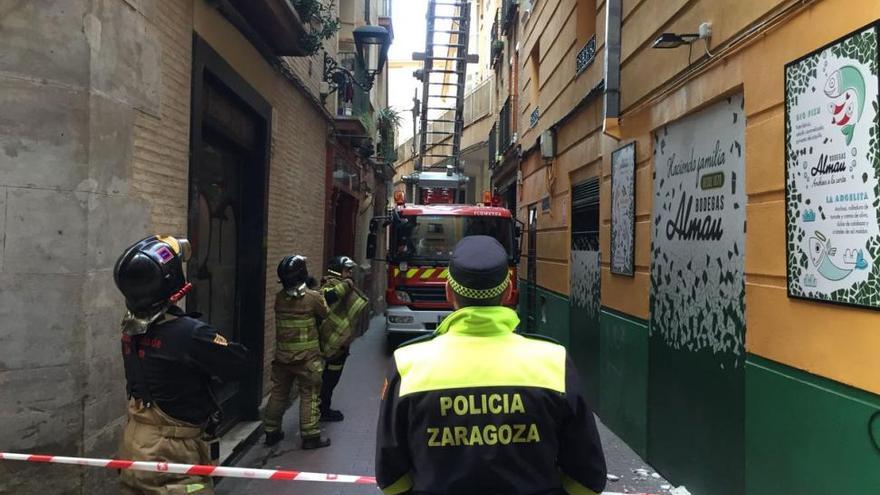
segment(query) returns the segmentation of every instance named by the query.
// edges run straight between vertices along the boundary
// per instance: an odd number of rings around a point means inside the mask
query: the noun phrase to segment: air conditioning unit
[[[547,129],[541,134],[540,139],[540,149],[542,158],[547,159],[553,159],[555,156],[555,138],[554,133],[551,129]]]
[[[511,137],[510,144],[514,144],[517,142],[518,138],[518,134],[515,132],[514,132]]]

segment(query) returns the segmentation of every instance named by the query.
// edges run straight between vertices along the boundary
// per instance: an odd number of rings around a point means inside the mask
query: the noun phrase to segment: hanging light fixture
[[[355,42],[357,63],[363,70],[363,79],[344,67],[340,66],[338,62],[325,51],[324,56],[324,69],[323,78],[326,85],[326,90],[322,90],[322,98],[325,98],[342,87],[353,84],[365,91],[370,91],[373,87],[375,78],[383,69],[387,61],[388,52],[391,42],[390,33],[382,26],[365,25],[354,29],[353,34]],[[378,57],[370,57],[369,55],[373,47],[378,47]]]
[[[383,26],[365,25],[354,29],[353,33],[357,54],[358,61],[367,73],[371,84],[376,75],[381,72],[387,60],[388,51],[391,43],[390,33]],[[378,57],[374,58],[369,56],[371,52],[372,47],[377,47],[378,51]]]

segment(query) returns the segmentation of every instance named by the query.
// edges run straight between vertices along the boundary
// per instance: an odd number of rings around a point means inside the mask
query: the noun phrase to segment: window
[[[529,59],[530,61],[530,91],[532,107],[537,109],[539,100],[540,88],[540,40],[537,40],[531,50]]]
[[[447,262],[456,244],[465,236],[478,235],[487,235],[499,241],[512,260],[514,256],[514,237],[511,219],[495,217],[468,217],[448,215],[427,215],[423,216],[402,216],[395,226],[394,235],[397,246],[394,261],[425,262]]]
[[[592,36],[596,34],[596,19],[597,15],[596,8],[596,0],[577,0],[576,12],[577,20],[577,24],[576,28],[577,34],[577,46],[580,47],[587,43]]]
[[[599,229],[600,223],[599,214],[600,188],[599,179],[595,177],[572,186],[571,247],[572,251],[599,251]]]

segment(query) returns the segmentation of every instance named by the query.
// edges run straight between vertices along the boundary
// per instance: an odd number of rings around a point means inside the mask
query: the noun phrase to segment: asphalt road
[[[374,445],[379,399],[385,371],[389,361],[385,343],[383,320],[376,317],[371,323],[369,331],[354,343],[340,383],[334,395],[333,405],[345,414],[344,422],[324,424],[325,436],[331,437],[332,445],[326,448],[309,451],[300,450],[298,430],[298,403],[289,409],[284,418],[284,427],[287,437],[277,445],[267,449],[261,442],[252,446],[238,461],[236,465],[242,467],[291,470],[372,476],[374,471]],[[665,480],[654,477],[655,471],[600,422],[599,426],[610,474],[621,478],[616,481],[609,481],[606,490],[610,492],[633,493],[669,494],[669,486]],[[265,481],[233,479],[225,479],[217,485],[217,494],[254,494],[343,495],[376,494],[378,490],[374,486],[303,482]]]

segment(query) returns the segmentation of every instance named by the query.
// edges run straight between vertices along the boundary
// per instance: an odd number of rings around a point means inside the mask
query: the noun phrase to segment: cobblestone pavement
[[[298,408],[295,403],[284,416],[284,430],[288,437],[271,449],[257,442],[237,462],[236,466],[372,476],[374,471],[374,446],[379,398],[384,375],[389,359],[386,351],[383,320],[380,316],[371,322],[370,330],[354,343],[340,383],[334,395],[333,405],[346,415],[342,423],[324,423],[325,435],[331,437],[332,445],[326,448],[310,451],[301,451],[298,430]],[[661,488],[668,483],[661,478],[651,477],[655,472],[618,438],[600,423],[599,427],[608,463],[608,472],[619,477],[619,481],[609,481],[607,488],[608,492],[667,494],[670,490]],[[217,485],[217,494],[251,494],[342,495],[377,494],[374,486],[340,485],[327,483],[267,481],[227,479]]]

